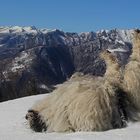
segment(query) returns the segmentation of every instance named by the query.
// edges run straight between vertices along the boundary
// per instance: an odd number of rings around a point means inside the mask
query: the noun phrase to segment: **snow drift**
[[[70,134],[64,133],[38,133],[34,132],[30,129],[29,128],[25,121],[25,114],[28,108],[33,105],[33,103],[39,101],[37,100],[43,99],[43,98],[48,95],[39,95],[35,96],[27,97],[24,98],[13,100],[1,103],[0,104],[0,130],[0,140],[12,140],[10,139],[17,140],[64,140],[94,140],[92,139],[101,140],[110,140],[108,139],[115,140],[139,140],[140,134],[139,132],[140,128],[140,123],[137,123],[129,124],[128,128],[118,129],[102,132],[84,132],[68,133]]]

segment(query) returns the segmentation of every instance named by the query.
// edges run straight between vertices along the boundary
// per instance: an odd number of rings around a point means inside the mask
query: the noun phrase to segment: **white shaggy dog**
[[[132,119],[135,120],[140,120],[140,114],[139,116],[140,108],[140,31],[138,30],[137,29],[134,33],[133,47],[133,51],[130,57],[130,59],[128,63],[125,68],[124,72],[123,89],[126,91],[128,99],[130,100],[131,105],[131,109],[135,110],[132,114],[131,112],[131,117],[133,117]],[[135,112],[139,113],[135,116],[134,116],[134,112],[137,113]]]
[[[129,119],[138,120],[134,119],[136,108],[140,109],[140,98],[139,94],[140,82],[140,35],[136,32],[134,44],[134,49],[129,62],[126,67],[124,71],[124,78],[119,65],[116,58],[112,54],[105,52],[100,55],[105,61],[107,65],[107,69],[104,77],[94,77],[90,75],[84,75],[80,73],[77,73],[72,76],[70,80],[61,85],[44,99],[34,105],[27,113],[26,118],[29,122],[30,127],[35,131],[42,132],[42,131],[53,132],[64,132],[87,131],[103,131],[115,128],[121,128],[126,126],[125,119]]]

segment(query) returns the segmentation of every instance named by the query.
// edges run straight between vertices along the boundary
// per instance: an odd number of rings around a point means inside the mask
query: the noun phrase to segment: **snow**
[[[109,40],[109,38],[104,36],[102,36],[102,39],[107,40]]]
[[[23,30],[28,33],[30,33],[37,34],[38,32],[36,28],[34,27],[24,27]]]
[[[46,34],[50,32],[54,32],[58,30],[56,29],[45,29],[47,28],[41,29],[37,29],[36,27],[32,26],[22,26],[24,27],[18,26],[0,26],[0,34],[6,34],[10,33],[15,34],[32,34],[37,35],[35,34],[41,33]]]
[[[43,84],[41,84],[40,83],[39,88],[48,90],[48,89],[47,85]]]
[[[13,28],[12,26],[10,30],[12,30],[12,33],[16,33],[24,31],[22,29],[22,27],[17,26],[13,26]]]
[[[0,44],[0,47],[2,47],[6,44]]]
[[[121,48],[118,48],[114,49],[107,49],[108,51],[112,53],[113,52],[129,52],[126,50]]]
[[[125,45],[125,43],[121,40],[115,40],[115,44],[119,43],[120,44]]]
[[[88,36],[90,33],[91,32],[81,32],[80,31],[79,36],[82,35],[80,36],[84,35]]]
[[[58,29],[49,29],[43,28],[45,29],[40,29],[40,31],[44,34],[46,34],[50,32],[54,32]]]
[[[100,35],[101,38],[105,40],[110,42],[111,41],[110,38],[116,39],[115,40],[115,44],[119,43],[120,44],[125,45],[125,42],[132,43],[133,37],[134,29],[125,29],[127,30],[119,29],[114,29],[116,30],[101,30],[96,32],[97,35]],[[115,37],[112,32],[112,31],[117,35]]]
[[[140,134],[139,132],[140,128],[140,124],[139,122],[135,123],[131,123],[128,127],[123,129],[119,129],[102,132],[86,132],[66,133],[37,133],[32,131],[28,126],[24,117],[28,109],[37,101],[48,95],[37,95],[35,96],[26,97],[22,98],[13,100],[0,103],[0,140],[47,140],[139,140]]]
[[[12,63],[12,65],[10,69],[14,72],[16,72],[20,69],[27,68],[27,66],[29,66],[32,62],[33,59],[31,55],[27,52],[23,51],[18,58],[17,56]]]
[[[119,35],[124,42],[128,42],[131,43],[132,42],[134,30],[132,29],[130,30],[117,30]]]
[[[102,29],[96,32],[97,34],[102,33],[104,32],[109,33],[109,30]]]
[[[9,33],[9,27],[2,27],[4,26],[0,27],[0,33],[2,34]]]
[[[33,26],[26,27],[14,26],[8,26],[10,27],[4,26],[6,27],[1,26],[0,29],[0,33],[4,33],[2,34],[7,33],[21,33],[25,32],[26,33],[37,34],[38,32],[38,30]]]
[[[19,65],[15,64],[16,65],[12,65],[14,66],[10,69],[14,72],[16,72],[20,69],[24,68],[25,66],[22,64]]]

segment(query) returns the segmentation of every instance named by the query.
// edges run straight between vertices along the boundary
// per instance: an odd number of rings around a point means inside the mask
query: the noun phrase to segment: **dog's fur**
[[[61,85],[44,99],[33,106],[29,111],[26,116],[26,118],[29,122],[32,129],[36,131],[41,131],[46,130],[49,132],[63,132],[86,131],[103,131],[115,128],[121,128],[126,126],[125,120],[132,117],[131,111],[136,113],[136,108],[140,108],[140,102],[139,104],[140,99],[138,91],[139,91],[140,80],[139,60],[139,53],[140,42],[139,33],[135,32],[135,36],[136,40],[134,42],[134,47],[133,52],[131,56],[130,61],[127,65],[124,71],[124,77],[123,77],[121,69],[119,65],[115,56],[109,53],[105,52],[100,55],[105,61],[107,65],[107,69],[104,77],[94,77],[90,75],[84,75],[80,73],[77,73],[72,76],[70,80]]]
[[[125,67],[124,74],[123,84],[123,88],[126,92],[131,104],[131,107],[133,107],[133,111],[134,110],[138,112],[140,111],[140,34],[139,30],[136,30],[134,33],[133,47],[133,51],[131,55],[128,63]],[[140,116],[138,113],[137,117],[132,118],[135,120],[140,120]]]

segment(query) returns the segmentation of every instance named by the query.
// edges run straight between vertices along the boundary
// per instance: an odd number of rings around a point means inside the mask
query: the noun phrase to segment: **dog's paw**
[[[47,130],[47,128],[46,124],[43,120],[41,116],[40,117],[39,112],[33,110],[29,110],[25,117],[26,119],[27,120],[28,120],[30,127],[30,128],[36,132],[43,132]]]

